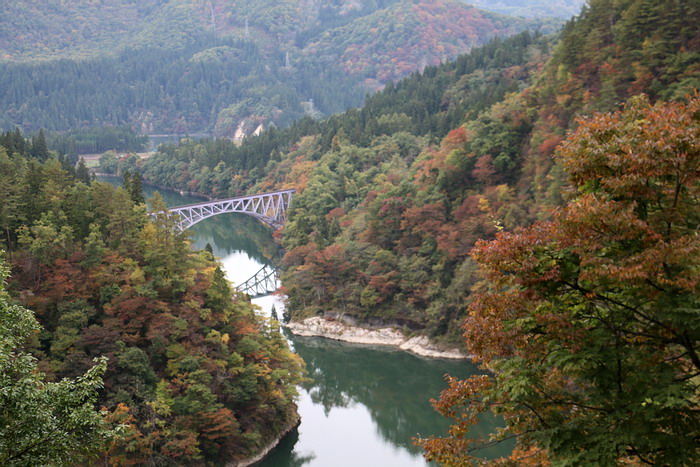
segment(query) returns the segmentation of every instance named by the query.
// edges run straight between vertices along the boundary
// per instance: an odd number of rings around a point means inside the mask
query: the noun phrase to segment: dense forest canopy
[[[191,251],[186,234],[174,228],[174,220],[163,213],[149,221],[138,174],[125,180],[125,189],[93,181],[82,163],[75,168],[65,157],[56,157],[39,139],[25,140],[14,132],[11,147],[0,146],[0,224],[4,256],[13,270],[7,293],[0,293],[1,329],[21,329],[16,340],[2,341],[2,379],[14,385],[13,375],[24,374],[15,392],[2,391],[3,401],[15,394],[12,404],[25,404],[27,425],[20,434],[7,423],[0,424],[0,459],[19,465],[77,459],[80,453],[112,463],[226,463],[251,456],[296,420],[295,386],[301,379],[303,363],[290,352],[276,325],[257,315],[248,297],[232,291],[220,267],[208,251]],[[17,458],[16,443],[42,440],[42,430],[52,429],[72,433],[56,446],[53,440],[36,453],[29,449]],[[27,353],[16,369],[6,367],[8,351],[19,345]],[[40,375],[31,372],[32,360],[50,383],[41,390]],[[10,311],[20,309],[21,328],[9,321]],[[158,195],[150,202],[157,213],[166,208]],[[37,409],[42,400],[52,397],[57,400]],[[119,433],[109,433],[113,427],[121,427]],[[15,399],[26,393],[27,401]],[[96,358],[103,360],[92,370]],[[104,407],[101,415],[95,407]]]
[[[372,147],[376,140],[401,132],[417,136],[429,135],[435,140],[446,135],[449,130],[463,121],[465,113],[474,116],[510,92],[521,90],[532,68],[527,62],[549,48],[549,40],[529,33],[523,33],[512,38],[503,40],[497,39],[487,45],[442,66],[427,68],[423,74],[416,73],[396,85],[389,84],[386,89],[368,98],[366,104],[360,109],[331,117],[321,122],[306,117],[285,129],[274,129],[247,139],[239,146],[224,139],[182,142],[178,145],[163,145],[142,167],[145,177],[156,184],[181,189],[186,185],[188,190],[221,197],[241,195],[261,180],[268,168],[283,176],[275,164],[295,145],[306,137],[314,137],[315,154],[308,157],[315,159],[332,148],[334,139],[349,139],[358,146]],[[261,189],[265,190],[285,181],[269,178]]]
[[[175,49],[207,37],[228,38],[246,38],[265,48],[275,48],[274,43],[300,49],[309,41],[333,29],[355,23],[361,27],[365,17],[400,3],[403,9],[412,4],[427,4],[421,1],[386,0],[103,0],[96,2],[89,0],[75,0],[68,2],[57,2],[49,0],[18,0],[0,5],[3,27],[0,31],[0,59],[15,61],[54,58],[86,58],[118,53],[127,48],[139,48],[156,45],[160,48]],[[555,16],[566,18],[578,13],[583,0],[560,0],[548,3],[549,11],[542,9],[542,0],[511,0],[500,2],[478,0],[474,2],[431,2],[451,5],[456,16],[467,10],[464,3],[500,13],[544,18]]]
[[[474,376],[465,381],[453,380],[435,407],[456,423],[448,439],[421,440],[431,458],[450,465],[471,465],[478,446],[467,436],[479,413],[491,410],[506,417],[509,429],[498,438],[517,437],[519,446],[512,459],[527,465],[620,465],[625,464],[692,465],[699,457],[700,418],[697,413],[700,331],[698,324],[698,207],[694,199],[700,186],[697,167],[700,156],[700,100],[696,97],[686,104],[658,103],[652,107],[645,97],[634,97],[621,113],[601,114],[580,122],[580,126],[560,147],[556,154],[572,184],[566,206],[550,220],[501,234],[491,242],[481,240],[470,254],[479,264],[487,285],[472,299],[463,329],[469,348],[480,362],[495,373],[493,377]]]
[[[94,406],[106,367],[106,359],[99,360],[98,364],[76,379],[66,378],[59,382],[47,382],[38,370],[36,359],[23,349],[28,341],[34,338],[40,326],[32,312],[12,302],[6,291],[6,282],[9,271],[4,261],[0,258],[0,386],[2,390],[0,394],[0,462],[4,465],[24,465],[42,463],[75,463],[94,459],[120,434],[118,428],[113,430]]]

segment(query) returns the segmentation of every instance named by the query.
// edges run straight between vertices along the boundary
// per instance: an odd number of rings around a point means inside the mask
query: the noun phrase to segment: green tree
[[[91,183],[90,173],[85,163],[85,159],[81,157],[76,168],[76,178],[81,181],[87,185]]]
[[[32,138],[31,150],[30,153],[32,157],[36,158],[41,161],[44,161],[49,158],[49,152],[44,133],[42,128],[39,132],[38,136]]]
[[[700,414],[698,410],[700,362],[700,306],[700,240],[697,234],[700,217],[697,201],[700,191],[700,97],[685,104],[660,103],[652,107],[645,98],[634,98],[624,111],[579,121],[579,128],[561,147],[558,155],[574,186],[569,204],[552,220],[500,235],[492,242],[480,242],[472,252],[492,287],[474,298],[464,328],[469,349],[494,376],[475,376],[466,381],[453,380],[436,405],[440,412],[456,420],[449,439],[422,440],[430,458],[455,465],[467,465],[474,461],[467,435],[478,414],[489,409],[504,416],[509,427],[496,438],[517,437],[516,463],[549,461],[554,465],[694,465],[700,457]]]
[[[30,310],[12,304],[4,289],[8,271],[6,266],[0,262],[0,464],[8,466],[17,465],[65,465],[84,462],[97,457],[106,450],[108,444],[118,433],[107,426],[102,414],[94,408],[106,368],[106,358],[98,359],[96,365],[82,376],[73,380],[65,379],[58,382],[44,382],[42,373],[38,372],[36,359],[22,349],[29,338],[39,331],[40,327]]]
[[[142,186],[142,179],[141,175],[138,171],[134,171],[131,176],[130,183],[127,190],[132,200],[136,205],[145,203],[145,199]],[[124,189],[127,189],[126,184]]]
[[[115,152],[110,150],[101,155],[99,161],[101,171],[111,174],[116,174],[119,165],[119,161]]]
[[[130,171],[128,170],[124,170],[122,174],[122,188],[128,192],[126,193],[129,193],[131,188],[131,180],[132,180]]]
[[[3,235],[8,251],[12,250],[12,232],[17,226],[23,216],[22,212],[23,202],[23,177],[24,173],[23,159],[19,158],[10,158],[4,149],[0,147],[0,200],[0,227],[3,231]]]
[[[139,234],[139,238],[146,263],[145,270],[154,276],[154,286],[161,294],[177,294],[185,290],[188,279],[186,272],[188,265],[182,258],[182,252],[188,249],[188,233],[180,230],[177,226],[177,217],[170,214],[160,193],[156,192],[150,200],[151,209],[154,214],[152,221],[147,223]]]

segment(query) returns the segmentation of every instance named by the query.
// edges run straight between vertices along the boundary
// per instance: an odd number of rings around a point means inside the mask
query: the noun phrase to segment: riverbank
[[[259,462],[264,458],[289,434],[301,424],[301,418],[297,413],[296,417],[291,424],[281,431],[273,440],[263,447],[257,455],[247,459],[227,464],[227,467],[247,467]]]
[[[372,329],[347,324],[337,320],[320,317],[312,317],[299,322],[291,322],[285,325],[295,335],[310,337],[322,337],[351,343],[393,346],[423,357],[453,359],[466,359],[470,357],[458,349],[444,349],[437,346],[425,336],[406,337],[401,331],[391,327],[387,327]]]

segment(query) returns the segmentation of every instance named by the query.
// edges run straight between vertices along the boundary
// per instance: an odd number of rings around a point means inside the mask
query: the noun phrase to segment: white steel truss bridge
[[[226,213],[241,213],[250,215],[275,228],[281,227],[286,220],[294,189],[278,191],[254,195],[215,200],[170,208],[168,210],[170,214],[179,217],[177,226],[180,230],[184,230],[207,218]]]
[[[272,294],[278,289],[280,284],[279,277],[279,269],[274,265],[265,265],[254,275],[246,281],[236,286],[236,289],[247,294],[252,298],[256,298]]]
[[[178,218],[177,229],[186,230],[202,220],[224,213],[241,213],[250,215],[275,228],[281,227],[286,220],[294,189],[279,191],[247,196],[216,200],[169,208],[167,213]],[[272,294],[279,288],[279,268],[273,264],[264,266],[253,276],[243,283],[236,286],[238,290],[245,293],[254,298]]]

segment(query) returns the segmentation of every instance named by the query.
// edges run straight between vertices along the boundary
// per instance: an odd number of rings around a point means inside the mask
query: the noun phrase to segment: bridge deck
[[[253,216],[275,228],[280,228],[286,219],[286,212],[290,205],[294,189],[283,190],[252,195],[212,200],[168,208],[169,214],[179,216],[178,228],[184,230],[205,219],[220,214],[237,212]]]
[[[175,210],[199,207],[208,206],[231,201],[235,201],[242,200],[259,197],[282,194],[294,193],[297,191],[294,189],[289,189],[287,190],[282,190],[251,195],[240,196],[236,197],[219,199],[212,200],[196,203],[189,204],[170,207],[167,209],[171,212]]]

